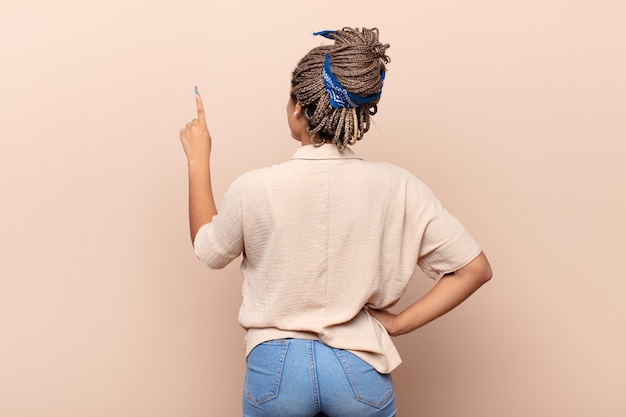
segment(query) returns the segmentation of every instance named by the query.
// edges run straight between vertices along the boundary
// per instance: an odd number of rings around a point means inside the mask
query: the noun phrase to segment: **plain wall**
[[[391,59],[384,92],[372,129],[353,149],[365,159],[389,161],[405,167],[427,183],[484,247],[493,267],[495,278],[458,309],[418,331],[395,340],[405,361],[394,373],[401,416],[480,417],[626,416],[626,359],[624,250],[626,195],[626,4],[620,1],[316,1],[196,1],[157,2],[132,0],[83,1],[3,0],[0,4],[0,389],[0,417],[238,416],[244,373],[243,331],[237,323],[240,292],[239,260],[220,271],[211,271],[195,259],[188,236],[186,162],[177,131],[195,115],[193,88],[197,83],[203,96],[214,141],[213,164],[214,189],[218,202],[231,181],[245,171],[286,160],[299,146],[289,136],[285,112],[291,72],[299,58],[312,47],[329,41],[311,36],[312,31],[350,26],[378,27]],[[418,271],[401,305],[409,304],[434,284]]]

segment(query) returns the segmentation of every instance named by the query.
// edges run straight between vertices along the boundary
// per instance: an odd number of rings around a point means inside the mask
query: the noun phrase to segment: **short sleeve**
[[[214,216],[211,222],[204,225],[199,229],[194,240],[194,249],[197,256],[211,268],[218,269],[223,268],[242,253],[243,249],[242,204],[238,185],[235,181],[224,195],[218,214]]]
[[[480,254],[481,248],[460,222],[444,208],[440,202],[430,191],[428,195],[429,201],[425,204],[424,214],[427,218],[418,256],[418,265],[426,275],[436,280],[445,274],[453,272],[467,265]]]

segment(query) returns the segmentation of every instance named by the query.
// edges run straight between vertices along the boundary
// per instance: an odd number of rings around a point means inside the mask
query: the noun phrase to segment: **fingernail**
[[[199,91],[197,86],[195,86],[194,90],[196,95],[199,95]]]

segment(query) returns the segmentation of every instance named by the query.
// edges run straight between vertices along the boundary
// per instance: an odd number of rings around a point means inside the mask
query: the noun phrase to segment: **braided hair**
[[[385,53],[390,44],[381,44],[378,39],[379,35],[378,29],[363,29],[344,28],[333,33],[334,44],[314,48],[302,58],[293,72],[291,83],[291,98],[295,101],[299,101],[304,108],[309,124],[307,131],[311,136],[313,144],[319,146],[326,142],[332,142],[342,151],[362,138],[369,129],[371,116],[376,114],[379,97],[356,108],[333,108],[322,77],[326,55],[330,54],[332,71],[342,85],[348,92],[361,97],[368,97],[381,91],[383,84],[382,74],[390,60]]]

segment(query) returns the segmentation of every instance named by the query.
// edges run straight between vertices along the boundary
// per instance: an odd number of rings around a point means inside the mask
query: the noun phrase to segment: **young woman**
[[[190,233],[197,256],[212,268],[221,268],[242,254],[243,296],[239,319],[246,332],[247,369],[242,408],[246,417],[312,417],[316,415],[334,417],[396,416],[395,395],[390,373],[401,361],[390,337],[411,332],[454,308],[492,277],[489,264],[479,246],[458,221],[445,210],[429,189],[411,174],[395,165],[364,161],[349,148],[369,130],[370,117],[375,114],[383,86],[389,45],[380,43],[377,29],[346,29],[316,33],[335,41],[330,45],[316,47],[303,57],[292,74],[291,95],[287,104],[287,118],[292,137],[303,144],[289,161],[243,174],[228,188],[218,214],[212,193],[210,164],[211,142],[200,95],[196,94],[198,116],[179,133],[188,160]],[[428,293],[398,315],[387,311],[403,294],[417,265],[437,282]]]

